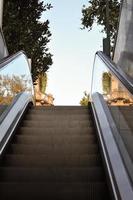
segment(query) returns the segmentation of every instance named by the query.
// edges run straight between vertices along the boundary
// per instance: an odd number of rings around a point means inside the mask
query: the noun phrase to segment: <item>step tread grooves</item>
[[[18,129],[2,161],[0,168],[0,192],[2,200],[15,199],[19,196],[19,200],[27,199],[28,200],[32,199],[33,200],[37,199],[44,200],[45,198],[48,200],[52,199],[59,200],[74,200],[72,199],[83,200],[105,200],[109,198],[102,161],[97,142],[97,138],[94,127],[93,120],[91,114],[91,109],[87,107],[75,106],[56,106],[52,107],[34,107],[28,111],[21,125]]]
[[[4,198],[8,199],[8,200],[17,196],[18,197],[19,195],[19,200],[30,199],[34,200],[39,199],[44,200],[44,198],[50,199],[67,200],[71,200],[75,199],[82,200],[89,200],[93,199],[100,200],[109,200],[109,198],[107,194],[107,188],[106,184],[102,182],[90,183],[56,183],[52,184],[46,183],[48,184],[40,183],[17,183],[19,182],[7,183],[6,182],[2,184],[0,182],[0,188],[1,198],[6,199]],[[8,194],[7,192],[8,189]]]
[[[43,182],[67,182],[75,181],[80,182],[92,182],[99,181],[99,182],[104,180],[103,172],[102,168],[98,167],[88,168],[62,168],[64,167],[58,168],[49,167],[41,168],[24,168],[4,167],[0,167],[0,182],[5,181],[9,181],[32,182],[32,181]],[[95,177],[94,175],[95,173]]]

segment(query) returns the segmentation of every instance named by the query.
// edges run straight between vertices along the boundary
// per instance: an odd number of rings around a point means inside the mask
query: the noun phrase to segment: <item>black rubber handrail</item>
[[[103,52],[99,51],[95,54],[99,56],[101,60],[105,63],[106,66],[117,78],[129,92],[133,95],[133,79],[127,75],[126,75],[124,71],[122,71],[122,69],[118,66],[108,57],[103,53]]]

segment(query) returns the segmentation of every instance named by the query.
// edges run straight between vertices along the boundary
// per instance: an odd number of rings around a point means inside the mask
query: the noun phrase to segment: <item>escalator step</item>
[[[28,114],[29,113],[33,113],[31,114],[35,113],[34,114],[40,113],[38,114],[45,113],[46,115],[49,114],[55,115],[60,114],[61,114],[61,115],[65,113],[66,114],[71,115],[75,115],[75,114],[79,115],[82,114],[80,115],[85,114],[90,114],[90,111],[87,109],[63,109],[65,110],[61,109],[57,109],[53,108],[54,109],[48,109],[44,108],[40,109],[34,107],[33,109],[29,110]]]
[[[0,167],[0,182],[45,182],[99,182],[104,180],[104,176],[103,169],[99,167],[85,168],[66,168],[60,167],[62,168],[56,168],[53,166],[54,167],[34,168],[24,168],[4,167]]]
[[[65,111],[61,110],[55,110],[57,111],[53,110],[42,109],[36,110],[37,109],[33,109],[28,112],[30,115],[31,113],[34,114],[42,114],[43,113],[47,115],[60,115],[61,113],[61,115],[65,112],[66,115],[77,115],[75,114],[79,115],[86,114],[90,114],[90,113],[87,109],[85,110],[80,109],[82,110],[63,110]]]
[[[105,183],[104,182],[86,183],[62,183],[34,183],[30,183],[10,182],[0,183],[0,189],[1,199],[8,200],[14,199],[15,200],[22,200],[26,199],[31,200],[38,200],[36,199],[43,200],[45,199],[66,200],[109,200],[107,187]]]
[[[69,144],[95,144],[97,140],[96,141],[96,137],[92,135],[80,136],[61,136],[59,137],[55,135],[45,135],[47,136],[43,135],[41,138],[39,135],[34,136],[30,135],[16,135],[14,138],[14,142],[12,143],[25,144],[54,144],[52,145],[57,144],[59,145],[66,144],[64,145]]]
[[[56,112],[58,110],[63,110],[61,111],[67,110],[71,111],[76,110],[90,110],[90,107],[86,106],[73,106],[69,105],[71,106],[51,106],[47,107],[43,106],[45,107],[41,106],[37,106],[32,108],[33,111],[33,109],[36,110],[54,110]]]
[[[74,114],[76,115],[72,114],[74,115],[64,114],[66,115],[62,114],[58,114],[54,115],[48,114],[44,115],[43,112],[39,114],[37,113],[38,114],[34,114],[30,113],[25,116],[25,119],[32,120],[39,120],[43,121],[41,120],[45,121],[44,120],[48,121],[48,120],[52,121],[61,120],[59,119],[64,120],[81,120],[79,121],[88,120],[92,120],[92,117],[90,115],[86,114],[79,114],[81,115]]]
[[[31,127],[21,127],[18,131],[18,133],[25,135],[33,135],[31,136],[37,135],[41,135],[39,136],[46,135],[44,136],[49,135],[58,135],[56,136],[60,137],[60,135],[80,135],[82,136],[90,134],[88,135],[94,135],[94,128],[92,127],[85,127],[87,128],[83,127],[81,128],[73,127],[71,128],[65,127],[65,129],[61,128],[63,127],[55,127],[53,128],[49,127],[45,127],[45,129],[43,128],[37,127],[39,128],[34,127],[34,129]]]
[[[58,154],[59,155],[77,155],[90,154],[94,154],[98,153],[98,146],[94,144],[92,145],[87,144],[83,145],[63,145],[65,144],[61,145],[30,145],[18,144],[20,145],[14,144],[13,144],[10,146],[9,153],[24,154],[30,154],[37,155],[35,154],[43,155],[41,154],[47,155],[45,154],[52,155],[52,154],[54,155]]]
[[[40,121],[40,120],[38,121],[24,120],[22,125],[26,127],[46,127],[44,128],[49,127],[64,127],[62,128],[70,127],[78,127],[76,128],[80,127],[78,128],[83,127],[89,127],[93,126],[93,125],[92,121],[87,120],[85,121],[66,121],[68,120],[62,121],[60,123],[60,120],[56,121]]]
[[[61,156],[55,155],[57,156],[52,156],[44,155],[46,156],[40,155],[42,156],[34,155],[25,155],[10,154],[6,155],[3,161],[3,165],[1,166],[5,166],[10,167],[10,166],[17,167],[28,167],[32,168],[39,167],[51,167],[49,166],[60,167],[78,167],[96,167],[101,165],[101,160],[100,155],[91,155],[73,156]]]
[[[97,138],[90,110],[88,107],[74,106],[59,106],[55,107],[50,107],[46,108],[42,107],[34,107],[28,111],[28,112],[17,131],[2,160],[0,168],[0,199],[5,200],[13,199],[16,200],[38,200],[50,199],[61,200],[109,200],[108,189],[106,183],[106,178],[102,164],[102,160],[97,142]]]

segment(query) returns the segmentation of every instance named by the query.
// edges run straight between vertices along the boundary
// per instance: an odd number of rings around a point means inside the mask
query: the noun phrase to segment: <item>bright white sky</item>
[[[51,41],[49,47],[50,47],[50,51],[53,55],[53,64],[49,70],[48,75],[48,80],[47,93],[52,93],[55,99],[54,105],[78,105],[80,101],[83,96],[84,91],[90,92],[91,82],[91,73],[95,52],[102,49],[102,41],[103,35],[100,31],[100,28],[96,27],[91,31],[89,32],[86,30],[81,30],[81,9],[83,4],[87,5],[88,0],[48,0],[45,2],[51,2],[53,8],[42,16],[42,20],[48,18],[50,21],[50,28],[52,35]]]

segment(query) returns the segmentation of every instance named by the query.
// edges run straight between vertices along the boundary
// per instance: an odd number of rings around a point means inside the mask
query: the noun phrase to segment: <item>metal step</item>
[[[74,144],[70,145],[66,144],[68,145],[50,145],[49,144],[45,145],[37,145],[39,144],[34,145],[18,144],[20,145],[15,144],[11,144],[9,151],[9,152],[17,154],[30,154],[37,155],[35,154],[44,155],[42,154],[47,155],[45,154],[54,155],[81,155],[89,153],[87,154],[91,155],[89,154],[94,154],[98,153],[98,146],[95,144],[90,144],[92,145],[86,144],[81,146],[81,145]]]
[[[79,168],[76,167],[70,168],[63,167],[59,168],[60,167],[56,168],[53,165],[52,167],[36,168],[31,168],[15,167],[0,167],[0,182],[45,182],[70,182],[100,182],[104,180],[104,176],[103,169],[99,167]]]
[[[58,110],[54,109],[41,109],[35,108],[31,110],[30,109],[28,113],[37,114],[44,114],[44,113],[48,115],[60,115],[58,114],[64,115],[62,114],[67,115],[65,114],[69,115],[73,115],[78,114],[76,115],[85,114],[90,114],[90,110],[86,109],[67,109],[61,110],[63,109],[56,109]]]
[[[48,145],[54,144],[52,145],[57,144],[59,145],[66,144],[64,145],[69,144],[82,144],[82,145],[90,143],[88,144],[95,144],[97,141],[96,137],[93,135],[88,135],[90,134],[81,136],[75,135],[70,136],[68,135],[60,135],[60,138],[58,134],[58,136],[53,134],[54,135],[45,135],[44,133],[44,135],[40,137],[40,135],[33,136],[31,135],[21,135],[19,134],[15,136],[14,139],[13,143],[24,144],[50,144]]]
[[[75,120],[69,121],[67,120],[63,121],[65,120],[51,121],[47,121],[43,120],[45,121],[37,120],[39,121],[35,120],[37,121],[29,120],[24,120],[22,126],[25,127],[33,127],[31,128],[38,127],[54,127],[52,128],[57,127],[61,127],[65,128],[70,127],[79,127],[77,128],[84,127],[89,127],[93,126],[93,125],[92,121],[87,120],[85,121],[73,121]]]
[[[41,120],[50,121],[48,120],[52,121],[61,120],[59,119],[64,120],[82,120],[80,121],[87,120],[92,120],[92,117],[89,115],[87,114],[89,113],[85,114],[84,113],[79,115],[78,114],[74,114],[70,115],[71,114],[65,114],[65,116],[63,112],[63,114],[59,113],[61,114],[53,114],[55,115],[49,114],[44,115],[43,111],[42,113],[39,114],[39,113],[34,114],[30,113],[25,116],[25,119],[32,120]]]
[[[18,200],[37,200],[35,199],[44,200],[44,199],[51,200],[53,199],[58,200],[105,200],[110,199],[103,166],[98,144],[96,133],[91,115],[90,108],[78,106],[59,106],[55,107],[34,107],[28,111],[16,133],[1,163],[0,170],[0,196],[1,200],[7,200],[11,199]]]
[[[99,154],[89,155],[68,155],[69,156],[63,155],[55,155],[57,156],[51,155],[52,156],[46,155],[23,155],[11,154],[7,154],[4,159],[2,165],[2,166],[13,167],[28,167],[32,168],[39,167],[37,168],[46,167],[51,167],[51,166],[55,167],[59,166],[58,167],[78,167],[94,167],[101,166],[101,159]]]
[[[38,127],[33,127],[35,128],[29,127],[21,127],[18,131],[17,133],[19,134],[28,135],[36,136],[37,135],[41,136],[44,135],[47,137],[49,135],[56,135],[57,137],[61,137],[61,135],[67,136],[66,135],[70,136],[72,135],[76,136],[76,135],[80,136],[91,135],[95,135],[95,132],[93,127],[65,127],[66,128],[58,127],[53,127],[55,128],[49,127],[44,127],[46,128]]]
[[[106,186],[105,182],[85,183],[76,182],[72,183],[48,183],[30,183],[10,182],[3,182],[5,183],[0,183],[0,189],[1,199],[8,200],[15,199],[13,200],[18,200],[18,196],[20,200],[25,200],[23,199],[30,200],[38,200],[36,199],[43,200],[45,199],[66,200],[109,200],[107,185]]]

